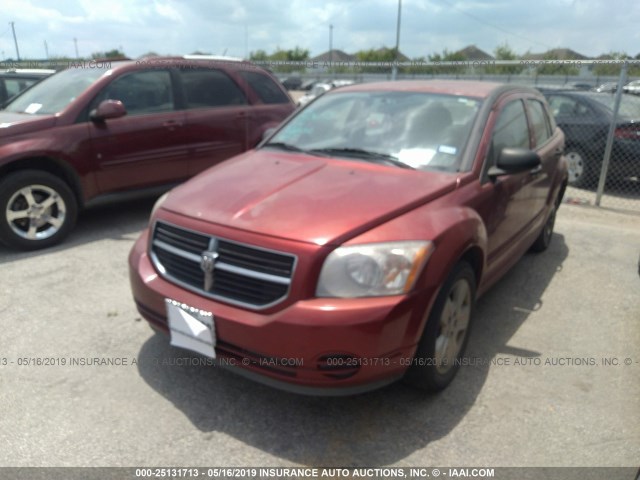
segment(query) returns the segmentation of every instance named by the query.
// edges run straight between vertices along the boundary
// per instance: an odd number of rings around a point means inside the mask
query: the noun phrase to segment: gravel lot
[[[480,300],[467,356],[470,361],[447,391],[432,397],[398,384],[358,397],[325,399],[297,396],[260,386],[224,370],[187,364],[196,357],[169,346],[167,340],[153,333],[135,311],[129,290],[126,257],[136,237],[145,226],[153,199],[98,207],[84,214],[67,244],[43,252],[19,253],[0,248],[0,384],[0,466],[278,466],[301,465],[338,466],[637,466],[640,441],[640,280],[637,269],[640,250],[640,217],[567,204],[561,208],[552,245],[544,255],[526,255],[502,281]],[[94,359],[120,361],[121,365],[85,365]]]

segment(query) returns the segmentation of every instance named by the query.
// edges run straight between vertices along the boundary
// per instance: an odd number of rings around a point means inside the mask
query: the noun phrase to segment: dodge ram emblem
[[[214,251],[206,251],[202,253],[200,265],[201,268],[204,273],[204,290],[208,292],[210,291],[213,285],[215,264],[218,258],[219,254]]]

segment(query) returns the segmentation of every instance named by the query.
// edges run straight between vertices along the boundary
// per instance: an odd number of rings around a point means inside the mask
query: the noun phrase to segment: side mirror
[[[90,119],[94,121],[101,121],[123,117],[127,112],[125,107],[121,101],[117,100],[108,99],[101,102],[98,107],[90,112]]]
[[[499,176],[514,174],[523,172],[533,170],[541,165],[541,160],[539,155],[535,152],[531,150],[520,148],[503,148],[500,152],[498,157],[496,166],[491,167],[488,171],[488,175],[492,180]]]

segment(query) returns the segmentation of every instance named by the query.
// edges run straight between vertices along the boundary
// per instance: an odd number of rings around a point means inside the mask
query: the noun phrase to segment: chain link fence
[[[300,62],[299,66],[304,67],[305,73],[278,75],[282,78],[299,76],[299,85],[312,86],[314,82],[328,84],[356,83],[399,79],[462,79],[514,83],[536,87],[545,95],[558,125],[564,131],[566,138],[565,156],[569,162],[570,184],[565,196],[567,202],[586,204],[640,213],[640,79],[640,60],[523,60],[505,61],[483,60],[478,61],[432,62]],[[278,62],[264,65],[278,73]],[[292,65],[287,63],[290,72]]]

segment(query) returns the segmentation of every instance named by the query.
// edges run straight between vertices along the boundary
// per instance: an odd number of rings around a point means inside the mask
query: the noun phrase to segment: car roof
[[[339,92],[345,92],[392,91],[426,93],[433,93],[482,98],[486,98],[494,94],[498,90],[523,90],[540,95],[535,89],[518,85],[493,82],[458,80],[406,80],[404,81],[397,81],[365,83],[340,87]]]
[[[109,66],[113,70],[138,70],[145,65],[161,67],[192,66],[200,66],[204,67],[208,66],[223,67],[229,70],[242,70],[248,67],[265,72],[268,71],[251,62],[233,57],[189,55],[183,56],[164,56],[143,57],[136,60],[115,60],[111,61],[101,59],[98,63],[103,63]]]

